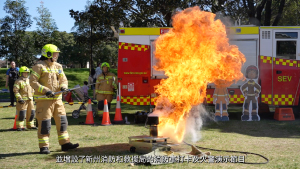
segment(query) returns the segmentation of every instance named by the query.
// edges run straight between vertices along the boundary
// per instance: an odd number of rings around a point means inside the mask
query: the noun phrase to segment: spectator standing
[[[97,68],[96,69],[96,77],[98,77],[101,73],[102,75],[102,72],[101,63],[99,63]]]
[[[7,70],[6,75],[7,75],[6,79],[6,83],[5,87],[7,88],[9,85],[10,96],[10,100],[11,104],[8,106],[14,106],[15,98],[13,90],[13,87],[15,82],[19,77],[19,69],[16,65],[14,61],[11,61],[10,64],[11,68]]]

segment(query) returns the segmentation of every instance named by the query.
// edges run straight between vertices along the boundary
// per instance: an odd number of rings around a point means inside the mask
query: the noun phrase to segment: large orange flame
[[[156,49],[155,54],[158,63],[155,69],[164,71],[168,78],[161,80],[160,84],[155,87],[158,94],[157,101],[157,106],[154,113],[160,113],[160,123],[158,127],[158,134],[171,137],[174,141],[181,142],[185,133],[185,121],[192,106],[197,105],[203,102],[206,95],[206,88],[208,83],[214,83],[218,85],[226,84],[228,86],[244,77],[240,69],[246,60],[243,54],[239,51],[237,46],[231,45],[228,42],[225,26],[220,20],[215,20],[215,14],[208,12],[201,11],[198,7],[193,7],[180,12],[173,16],[173,28],[167,33],[159,37],[155,42]]]

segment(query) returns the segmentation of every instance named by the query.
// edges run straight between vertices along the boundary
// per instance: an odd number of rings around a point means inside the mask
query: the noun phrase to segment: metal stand
[[[167,139],[169,139],[168,137],[158,136],[153,136],[155,137],[144,135],[142,136],[132,136],[127,138],[129,138],[130,152],[135,153],[135,152],[140,153],[141,153],[145,154],[150,152],[158,148],[158,147],[167,146]]]

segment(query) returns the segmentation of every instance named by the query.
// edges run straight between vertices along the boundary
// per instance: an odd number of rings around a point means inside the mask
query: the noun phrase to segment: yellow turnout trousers
[[[64,106],[62,100],[58,99],[59,100],[51,100],[39,101],[41,100],[36,101],[36,111],[37,111],[36,115],[38,122],[38,130],[39,148],[45,147],[49,147],[49,138],[51,126],[51,117],[53,117],[55,121],[57,132],[59,144],[62,145],[70,142],[69,136],[67,131],[67,127],[68,123]]]
[[[25,117],[26,115],[26,127],[29,128],[35,127],[34,122],[35,111],[33,101],[31,100],[24,100],[25,102],[24,104],[16,103],[16,109],[17,113],[16,126],[18,128],[24,128],[24,123]]]

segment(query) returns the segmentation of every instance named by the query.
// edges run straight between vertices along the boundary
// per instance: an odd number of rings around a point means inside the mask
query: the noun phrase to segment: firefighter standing
[[[221,87],[216,87],[213,97],[214,99],[213,101],[215,105],[215,121],[229,121],[228,113],[227,111],[228,107],[227,106],[229,103],[229,96],[227,90],[227,88],[225,87],[219,86]]]
[[[98,105],[98,114],[100,118],[100,122],[101,121],[102,115],[102,111],[104,108],[104,100],[107,99],[108,107],[109,111],[110,110],[111,102],[113,98],[114,90],[118,89],[117,88],[117,84],[116,77],[114,73],[109,72],[110,66],[107,62],[105,62],[101,64],[102,74],[98,75],[97,79],[96,90]]]
[[[261,90],[261,86],[254,81],[253,79],[257,79],[258,77],[258,69],[256,66],[250,65],[252,66],[248,66],[246,70],[246,78],[249,79],[246,83],[242,85],[241,89],[245,98],[246,98],[244,102],[244,110],[243,114],[241,118],[242,121],[248,121],[249,119],[249,112],[250,100],[252,103],[252,111],[251,113],[253,122],[254,121],[259,121],[260,119],[260,118],[257,111],[258,106],[257,105],[257,98]]]
[[[38,136],[39,142],[40,154],[49,154],[49,138],[51,126],[51,117],[53,116],[56,126],[58,136],[58,140],[61,147],[62,151],[68,151],[66,150],[77,148],[80,144],[74,144],[70,143],[69,135],[67,131],[68,122],[64,106],[62,100],[62,93],[56,94],[55,96],[55,92],[66,91],[68,86],[68,82],[66,77],[63,71],[62,65],[56,62],[58,58],[60,52],[57,46],[50,44],[46,44],[42,49],[42,55],[38,63],[32,67],[32,74],[30,77],[30,84],[35,90],[36,112],[37,112],[36,116],[38,121]],[[40,97],[46,95],[46,98]]]
[[[16,107],[17,113],[16,126],[18,131],[22,131],[24,127],[24,120],[26,115],[26,127],[29,129],[37,129],[34,124],[35,111],[33,101],[33,90],[29,83],[28,75],[30,71],[26,66],[24,66],[20,68],[19,73],[20,77],[15,81],[13,89],[15,96],[17,100]]]

